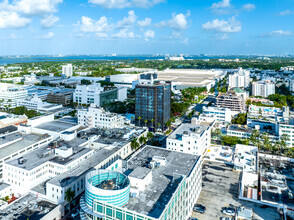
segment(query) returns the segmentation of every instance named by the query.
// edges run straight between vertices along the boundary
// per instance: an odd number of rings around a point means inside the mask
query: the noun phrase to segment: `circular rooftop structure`
[[[114,205],[118,206],[122,206],[128,202],[129,198],[130,186],[130,182],[129,178],[125,175],[121,173],[115,171],[109,170],[96,170],[91,172],[86,175],[86,181],[85,200],[88,207],[93,207],[93,201],[97,200],[101,202],[105,202]]]

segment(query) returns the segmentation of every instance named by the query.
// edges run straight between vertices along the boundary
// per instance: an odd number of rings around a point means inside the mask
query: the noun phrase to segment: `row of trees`
[[[218,127],[212,134],[212,135],[214,139],[218,139],[221,143],[223,145],[233,146],[237,144],[241,144],[257,146],[259,150],[265,153],[269,153],[279,155],[284,155],[289,157],[293,157],[294,155],[294,148],[289,147],[287,146],[287,142],[289,139],[288,135],[284,134],[281,136],[279,140],[273,141],[270,139],[269,134],[265,132],[261,133],[257,130],[253,130],[253,131],[249,139],[243,139],[233,136],[222,135],[221,131]]]
[[[165,126],[168,128],[172,127],[171,126],[171,122],[175,120],[173,119],[170,120],[166,122],[165,121]],[[137,119],[139,123],[139,127],[141,126],[141,122],[142,118],[140,115]],[[150,124],[148,120],[146,118],[144,121],[145,127]],[[150,121],[151,123],[151,127],[154,128],[154,121],[153,117]],[[162,127],[161,123],[158,122],[157,124],[157,128],[161,128]],[[132,116],[132,118],[131,116],[132,122],[135,118]]]
[[[143,134],[139,139],[135,138],[131,140],[131,148],[132,150],[136,150],[142,145],[146,144],[148,140],[150,140],[154,137],[152,133],[150,132],[148,132],[146,138]]]

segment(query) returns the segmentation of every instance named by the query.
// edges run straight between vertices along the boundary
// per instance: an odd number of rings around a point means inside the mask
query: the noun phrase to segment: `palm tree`
[[[143,135],[139,138],[139,142],[141,146],[142,145],[146,143],[147,142],[147,138]]]
[[[263,141],[263,145],[266,151],[270,151],[270,150],[272,146],[271,141],[270,143],[268,133],[264,132],[263,132],[261,136],[261,138]]]
[[[133,122],[134,118],[134,116],[131,116],[131,124]]]
[[[139,128],[140,126],[140,122],[142,118],[140,116],[138,117],[139,123]]]
[[[69,202],[69,203],[73,200],[75,196],[75,192],[71,190],[71,187],[66,190],[68,191],[65,191],[65,200]]]
[[[153,125],[154,121],[154,119],[153,118],[151,119],[152,127],[154,127],[154,123]]]
[[[157,124],[158,128],[161,128],[161,124],[158,122]]]
[[[132,139],[131,144],[131,149],[134,150],[138,149],[140,145],[139,144],[137,141],[137,139]]]
[[[259,139],[260,137],[260,132],[257,130],[253,130],[253,131],[250,137],[250,141],[251,141],[253,145],[258,146],[260,141]]]
[[[287,146],[287,141],[289,141],[289,136],[286,134],[282,134],[282,136],[280,138],[280,150],[284,151]]]
[[[171,121],[170,120],[165,123],[165,124],[169,131],[171,126]]]
[[[148,132],[147,135],[147,137],[149,140],[153,138],[153,134],[150,132]]]
[[[146,128],[148,121],[147,119],[146,119],[144,120],[145,126]]]

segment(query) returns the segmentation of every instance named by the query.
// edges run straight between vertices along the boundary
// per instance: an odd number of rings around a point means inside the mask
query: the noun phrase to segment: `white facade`
[[[229,87],[233,88],[236,87],[248,87],[250,83],[250,71],[246,70],[244,70],[241,68],[239,68],[238,72],[231,75],[229,75]]]
[[[26,89],[20,86],[16,86],[12,84],[0,83],[0,104],[3,108],[4,106],[13,108],[17,106],[17,101],[22,99],[26,98],[28,94]]]
[[[207,149],[210,147],[211,131],[211,127],[188,124],[182,124],[168,137],[166,143],[167,149],[186,153],[198,155],[202,155],[205,151]]]
[[[116,88],[112,90],[104,91],[104,88],[100,86],[102,85],[99,83],[93,83],[95,84],[87,85],[77,85],[77,86],[73,95],[73,101],[79,104],[92,104],[92,103],[99,107],[100,107],[101,101],[101,97],[102,93],[112,93],[110,92],[117,93],[116,95],[115,93],[116,98],[115,99],[111,98],[111,99],[120,101],[124,101],[127,97],[127,89],[126,87],[122,87]]]
[[[31,98],[23,99],[17,101],[17,106],[23,106],[30,110],[33,110],[41,112],[46,112],[51,111],[58,110],[62,109],[62,105],[57,105],[45,102],[43,102],[41,98],[39,98],[36,94],[35,96]]]
[[[73,74],[73,68],[72,64],[68,64],[66,65],[62,65],[62,75],[67,77],[71,77]]]
[[[53,159],[56,154],[53,149],[41,148],[28,154],[24,155],[22,159],[13,159],[4,163],[3,168],[3,181],[6,183],[11,185],[14,193],[19,193],[17,194],[23,195],[31,189],[41,183],[45,181],[63,173],[70,170],[75,167],[81,162],[91,156],[94,152],[94,150],[90,150],[85,154],[83,154],[79,157],[74,157],[67,163],[63,163],[55,162]],[[48,156],[39,157],[40,153],[47,154]],[[31,157],[36,155],[36,158]],[[38,159],[38,162],[33,161]]]
[[[124,124],[124,117],[121,116],[117,114],[104,111],[104,109],[96,106],[92,104],[88,109],[78,111],[78,124],[84,127],[92,127],[109,128],[113,128],[122,127]]]
[[[223,122],[229,122],[230,124],[232,117],[232,112],[231,110],[227,108],[211,107],[212,106],[208,107],[203,106],[202,113],[199,117],[205,117],[205,116],[209,117],[213,117],[215,120]]]
[[[123,101],[127,99],[127,88],[125,87],[119,87],[118,89],[118,93],[117,100],[119,101]]]
[[[100,93],[103,92],[103,88],[100,83],[94,83],[96,84],[86,85],[77,85],[77,86],[73,95],[73,101],[79,104],[88,104],[93,103],[97,106],[100,106]]]
[[[258,96],[267,97],[272,94],[275,94],[275,84],[268,80],[267,80],[263,82],[253,82],[252,85],[252,95],[254,96]]]

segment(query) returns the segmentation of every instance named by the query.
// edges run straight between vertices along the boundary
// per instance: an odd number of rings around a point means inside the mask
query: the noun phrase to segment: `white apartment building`
[[[196,155],[202,155],[210,146],[211,130],[211,126],[196,125],[190,124],[182,124],[167,138],[166,143],[167,149]]]
[[[41,98],[37,97],[39,96],[37,95],[34,96],[29,98],[18,100],[17,101],[17,106],[23,106],[30,110],[34,110],[40,112],[44,112],[57,111],[62,109],[63,107],[62,105],[52,104],[47,102],[43,102]]]
[[[248,87],[250,83],[250,71],[246,70],[244,70],[241,68],[239,68],[237,72],[233,74],[229,75],[229,86],[230,88],[239,87]]]
[[[73,68],[72,64],[68,64],[66,65],[62,65],[62,75],[67,77],[71,77],[73,74]]]
[[[103,108],[99,107],[96,107],[95,104],[91,104],[91,105],[88,109],[78,110],[78,124],[84,127],[92,127],[109,128],[113,128],[122,127],[124,124],[124,117],[114,113],[106,112]]]
[[[30,152],[20,157],[3,162],[3,181],[6,183],[11,185],[14,193],[21,195],[26,194],[29,190],[45,181],[61,174],[72,169],[92,155],[94,154],[94,150],[89,148],[84,148],[76,146],[74,147],[65,144],[54,149],[54,146],[50,147],[46,146]]]
[[[0,83],[0,105],[3,107],[9,107],[13,108],[17,106],[17,101],[23,99],[27,97],[28,93],[26,89],[20,86],[18,86],[11,84],[4,83]]]
[[[100,83],[93,83],[95,84],[87,85],[77,85],[73,97],[74,102],[78,103],[79,104],[89,104],[93,103],[97,106],[99,107],[104,105],[105,104],[110,103],[116,100],[120,101],[124,101],[127,97],[127,88],[122,87],[109,90],[104,90]]]
[[[0,174],[2,174],[3,170],[3,163],[14,158],[18,158],[22,155],[37,149],[46,145],[51,141],[52,141],[52,136],[48,135],[42,135],[34,133],[26,134],[20,133],[22,132],[15,131],[2,136],[0,143]]]
[[[266,81],[253,82],[252,85],[252,95],[254,96],[258,96],[267,97],[272,94],[275,94],[275,84],[268,80],[264,80]]]
[[[207,107],[203,106],[202,113],[199,117],[200,118],[207,117],[211,118],[212,117],[216,120],[222,122],[229,122],[230,124],[233,115],[231,110],[229,108],[213,107],[211,106]]]

